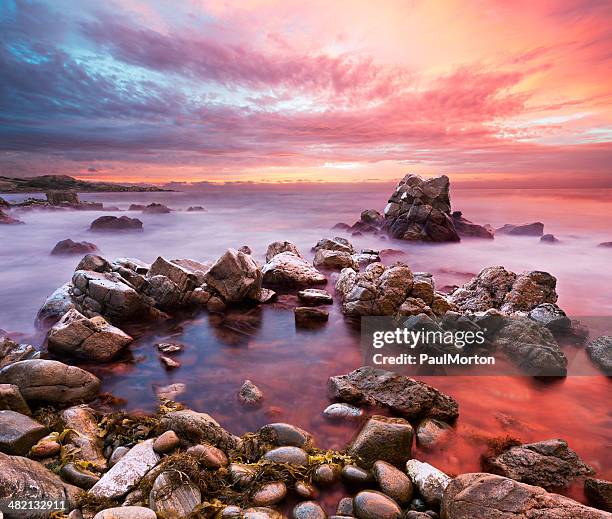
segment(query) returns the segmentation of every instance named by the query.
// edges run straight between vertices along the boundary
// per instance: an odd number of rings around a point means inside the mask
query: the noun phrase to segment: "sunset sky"
[[[0,175],[13,176],[59,174],[113,181],[356,181],[397,178],[408,172],[449,174],[456,181],[533,186],[612,186],[612,2],[608,0],[452,1],[331,1],[245,0],[238,1],[168,0],[79,1],[51,0],[47,2],[0,0]]]

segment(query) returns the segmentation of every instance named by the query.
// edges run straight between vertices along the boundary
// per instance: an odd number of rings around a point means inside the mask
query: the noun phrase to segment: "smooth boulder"
[[[327,282],[326,277],[305,259],[291,252],[282,252],[272,257],[262,268],[263,278],[264,285],[288,287],[289,288],[302,288],[310,286],[321,285]]]

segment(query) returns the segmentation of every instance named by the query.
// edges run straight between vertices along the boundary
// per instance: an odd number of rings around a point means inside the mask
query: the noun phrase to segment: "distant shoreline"
[[[7,194],[17,194],[38,193],[50,191],[72,191],[82,193],[132,192],[171,192],[175,190],[162,188],[155,186],[126,185],[107,182],[94,182],[79,180],[69,176],[61,175],[44,175],[46,176],[19,178],[0,176],[0,193]]]

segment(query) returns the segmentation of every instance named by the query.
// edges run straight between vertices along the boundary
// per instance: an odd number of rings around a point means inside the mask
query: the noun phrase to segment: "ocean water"
[[[546,270],[558,279],[559,305],[572,316],[612,316],[612,249],[597,248],[599,242],[612,241],[610,190],[454,190],[451,203],[473,222],[494,225],[540,221],[562,242],[554,245],[540,244],[538,238],[499,236],[494,240],[465,239],[459,244],[426,245],[401,242],[368,235],[353,237],[329,229],[337,222],[354,223],[363,208],[383,209],[393,185],[367,184],[345,188],[338,186],[242,186],[208,187],[184,192],[83,194],[81,198],[126,210],[131,203],[162,202],[177,211],[163,215],[86,211],[26,211],[16,214],[26,225],[0,226],[0,328],[40,346],[45,338],[34,329],[34,317],[47,296],[69,279],[80,258],[48,255],[57,241],[68,238],[95,242],[106,258],[135,257],[151,263],[158,256],[213,261],[229,247],[250,246],[256,259],[262,263],[267,245],[274,240],[292,240],[306,256],[312,258],[311,248],[321,237],[348,236],[357,248],[397,249],[414,271],[432,271],[438,287],[463,283],[485,266],[502,265],[513,271]],[[317,330],[296,330],[293,315],[296,297],[289,293],[273,304],[220,316],[202,312],[179,317],[161,325],[135,323],[126,330],[138,338],[121,362],[86,367],[101,376],[104,390],[124,399],[126,408],[148,410],[155,408],[155,387],[181,381],[187,390],[177,399],[197,410],[207,412],[238,435],[272,421],[289,421],[314,433],[321,448],[342,448],[359,428],[359,423],[328,423],[320,414],[329,403],[326,394],[327,377],[347,372],[362,365],[358,331],[343,318],[336,303],[331,307],[329,324]],[[526,442],[561,437],[605,478],[612,479],[611,444],[610,381],[591,368],[592,375],[545,383],[522,377],[431,377],[423,379],[456,398],[461,406],[453,440],[444,448],[426,452],[416,448],[414,455],[454,474],[479,470],[479,458],[491,439],[510,436]],[[126,214],[144,221],[143,233],[101,234],[88,232],[89,223],[102,214]],[[154,344],[163,340],[180,341],[187,347],[179,357],[182,367],[167,372],[159,362]],[[237,403],[236,392],[245,379],[252,379],[265,393],[263,407],[247,411]],[[208,212],[185,212],[191,205],[204,205]],[[566,492],[582,500],[578,484]],[[1,195],[10,200],[23,199],[24,195]],[[334,497],[330,495],[327,503],[331,511]],[[333,274],[327,286],[333,292]],[[573,356],[585,356],[580,349]]]

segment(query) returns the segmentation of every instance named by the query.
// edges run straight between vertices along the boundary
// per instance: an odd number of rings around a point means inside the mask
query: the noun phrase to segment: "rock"
[[[353,499],[350,497],[345,497],[339,500],[336,512],[337,516],[353,516],[354,512],[353,505]]]
[[[532,222],[534,223],[524,224],[518,225],[506,224],[502,227],[495,230],[495,234],[506,234],[516,236],[542,236],[544,229],[544,224],[540,222]]]
[[[246,406],[252,407],[256,407],[260,405],[263,398],[263,392],[254,384],[249,380],[245,380],[238,393],[238,398],[241,403]]]
[[[296,326],[307,327],[322,323],[327,322],[329,317],[329,312],[322,308],[304,306],[306,307],[296,307],[294,310]]]
[[[250,299],[255,301],[259,298],[262,287],[262,272],[251,256],[233,249],[228,249],[207,272],[205,276],[205,280],[206,284],[214,289],[226,303],[235,303]]]
[[[267,507],[252,507],[245,510],[242,519],[286,519],[285,515],[271,508]]]
[[[176,401],[177,398],[186,391],[187,387],[185,383],[176,383],[165,386],[159,386],[155,388],[155,393],[158,398]]]
[[[349,241],[344,238],[340,237],[336,237],[332,239],[326,238],[321,239],[317,243],[313,248],[316,253],[320,250],[324,250],[342,252],[346,253],[350,255],[355,253],[355,250],[353,246]]]
[[[341,477],[346,486],[353,487],[361,487],[366,486],[372,483],[373,479],[370,473],[362,468],[355,465],[345,465],[341,471]]]
[[[282,252],[272,257],[262,268],[263,276],[263,281],[264,285],[281,286],[292,288],[299,288],[324,284],[327,282],[326,277],[313,266],[304,259],[291,252]]]
[[[100,479],[98,475],[73,463],[70,462],[61,467],[60,474],[64,480],[80,488],[89,489],[95,485]]]
[[[243,245],[237,249],[238,251],[248,255],[252,255],[252,249],[247,245]]]
[[[346,231],[350,229],[352,227],[346,223],[340,222],[336,224],[330,229],[335,230],[342,230]]]
[[[598,365],[607,376],[612,376],[612,336],[601,336],[588,343],[586,350],[593,362]]]
[[[116,464],[119,460],[129,452],[129,447],[123,446],[119,446],[114,449],[108,461],[109,467],[111,467]]]
[[[96,272],[109,272],[112,270],[112,266],[106,259],[99,255],[91,254],[86,254],[81,260],[75,269],[75,271],[82,270],[90,270]]]
[[[298,504],[294,507],[293,512],[293,519],[327,519],[327,515],[324,511],[319,504],[313,501],[306,501]]]
[[[358,519],[399,519],[401,516],[401,509],[395,501],[382,493],[371,490],[366,490],[359,493],[354,497],[353,502],[354,513]]]
[[[58,242],[52,250],[50,254],[53,255],[62,255],[85,254],[96,252],[100,249],[93,243],[84,241],[80,242],[75,242],[71,239],[67,239]]]
[[[330,404],[323,412],[323,415],[327,418],[336,420],[337,419],[359,419],[364,415],[364,411],[360,408],[349,404],[341,403]]]
[[[67,204],[70,205],[76,205],[80,204],[79,198],[77,193],[73,191],[51,191],[44,193],[46,194],[46,198],[50,205],[54,206]]]
[[[126,346],[132,342],[133,338],[118,328],[111,325],[101,316],[87,318],[75,309],[71,309],[50,330],[47,337],[49,351],[56,354],[71,357],[106,362],[117,356]]]
[[[420,447],[426,448],[430,448],[445,442],[452,433],[452,429],[451,426],[444,422],[436,419],[426,418],[419,423],[416,429],[417,442]]]
[[[296,245],[291,242],[285,241],[277,241],[270,244],[267,249],[266,256],[266,262],[270,262],[274,256],[284,252],[290,252],[303,259],[303,257],[297,248]]]
[[[408,174],[400,181],[391,197],[384,211],[385,221],[383,227],[393,238],[413,241],[444,242],[456,242],[460,239],[450,215],[450,185],[448,177],[442,176],[425,180],[416,175]]]
[[[593,470],[582,461],[574,451],[570,449],[564,440],[552,439],[534,443],[511,447],[503,452],[493,457],[489,457],[483,460],[483,467],[489,472],[513,479],[520,482],[543,487],[548,490],[566,487],[575,478],[592,474]]]
[[[251,500],[252,504],[256,506],[266,506],[273,505],[283,500],[287,494],[287,489],[285,483],[281,482],[271,482],[262,484],[252,495]]]
[[[308,464],[308,455],[304,450],[298,447],[288,446],[274,448],[266,453],[265,452],[264,459],[278,463],[285,463],[299,466]]]
[[[163,204],[157,203],[152,203],[142,208],[142,212],[146,214],[166,214],[171,212],[171,209]]]
[[[428,417],[435,418],[445,421],[451,421],[458,416],[458,404],[453,398],[444,394],[427,384],[393,372],[371,367],[363,367],[344,375],[330,377],[328,385],[330,398],[357,405],[372,405],[387,407],[396,413],[411,419]]]
[[[365,468],[370,468],[378,460],[386,461],[393,465],[400,465],[406,462],[411,456],[412,441],[414,432],[412,427],[408,421],[401,418],[397,418],[373,415],[366,423],[356,437],[348,447],[347,453],[357,460],[359,465]]]
[[[149,508],[138,506],[123,506],[121,507],[111,508],[100,511],[95,515],[93,519],[156,519],[157,517],[154,511]]]
[[[146,473],[158,463],[160,458],[158,454],[153,450],[153,440],[148,440],[137,444],[125,455],[107,472],[102,477],[88,492],[97,498],[116,499],[122,497],[135,487],[139,483]]]
[[[584,484],[584,488],[585,494],[589,501],[591,503],[596,507],[609,512],[612,512],[612,482],[599,479],[587,478]]]
[[[542,243],[549,244],[553,244],[561,242],[552,234],[545,234],[541,236],[540,241]]]
[[[548,273],[539,271],[534,271],[518,275],[514,283],[510,292],[505,295],[504,302],[500,308],[502,312],[510,313],[520,311],[529,311],[541,304],[546,303],[555,303],[558,298],[556,291],[556,278]]]
[[[228,468],[229,475],[232,482],[239,488],[244,488],[249,486],[253,481],[256,475],[256,470],[252,467],[248,465],[236,463],[231,463]]]
[[[6,503],[8,499],[14,499],[38,501],[63,501],[64,511],[70,511],[75,507],[80,489],[72,485],[63,482],[61,478],[36,461],[17,456],[11,456],[0,453],[0,502]],[[52,510],[28,510],[27,517],[33,519],[47,519]],[[22,517],[12,514],[8,514],[6,508],[3,506],[7,518],[14,517]]]
[[[197,506],[201,503],[201,492],[186,476],[175,473],[171,471],[166,471],[159,474],[155,480],[149,498],[149,507],[163,516],[174,517],[184,517],[189,515],[193,510]]]
[[[221,510],[220,519],[242,519],[242,510],[239,506],[230,505],[226,506]]]
[[[186,210],[189,212],[207,212],[207,210],[202,206],[191,206]]]
[[[358,264],[353,260],[353,256],[347,252],[334,250],[318,249],[315,255],[313,263],[315,267],[320,267],[330,269],[340,270],[344,268],[351,268],[358,269]]]
[[[413,492],[413,486],[411,481],[404,473],[388,463],[378,460],[373,465],[372,470],[374,477],[383,493],[396,501],[400,506],[404,507],[409,503],[412,498]]]
[[[20,344],[5,336],[0,333],[0,368],[1,368],[22,360],[28,360],[36,357],[38,354],[32,345],[24,344]]]
[[[128,211],[142,211],[145,207],[145,205],[143,204],[130,204],[129,208],[128,206]]]
[[[329,486],[333,485],[340,477],[340,469],[337,465],[329,464],[321,464],[314,470],[312,478],[314,483],[320,487]]]
[[[74,301],[72,297],[71,291],[73,287],[71,283],[66,283],[57,289],[48,297],[43,305],[39,310],[36,317],[36,327],[43,328],[51,325],[58,321],[66,312],[75,307]]]
[[[153,450],[159,454],[162,454],[170,452],[179,446],[180,440],[176,433],[172,430],[168,430],[155,439],[153,445]]]
[[[201,464],[208,468],[216,470],[227,465],[228,463],[228,459],[225,453],[221,450],[211,445],[205,444],[198,444],[187,449],[186,453],[197,458]]]
[[[169,261],[162,257],[158,257],[152,265],[147,273],[147,278],[151,278],[155,276],[163,276],[167,278],[175,284],[179,292],[183,293],[193,291],[202,281],[196,274],[196,268],[189,268],[180,264],[189,262],[192,260],[177,260],[177,263]],[[206,266],[199,264],[202,268],[206,269]]]
[[[92,409],[85,405],[80,405],[65,409],[61,414],[65,429],[69,431],[66,437],[66,443],[74,447],[75,451],[74,459],[78,460],[82,460],[90,463],[100,470],[106,469],[106,460],[103,454],[103,442],[99,435],[99,430],[96,417]]]
[[[164,355],[160,355],[159,358],[162,363],[167,370],[175,369],[180,367],[181,366],[180,362],[176,360]]]
[[[228,450],[236,447],[236,438],[223,428],[211,417],[205,413],[200,413],[190,410],[180,410],[171,412],[164,415],[160,422],[160,430],[171,430],[175,431],[182,441],[193,444],[208,443],[218,447],[224,450]]]
[[[608,242],[603,242],[598,244],[598,247],[607,248],[612,248],[612,241]]]
[[[25,224],[21,220],[14,218],[10,216],[5,212],[1,209],[0,210],[0,225],[6,225]]]
[[[315,487],[311,484],[307,482],[303,481],[299,481],[295,483],[294,489],[297,495],[305,499],[311,499],[317,497],[317,491]]]
[[[91,231],[99,232],[120,231],[141,231],[143,227],[143,223],[138,219],[125,216],[118,217],[114,216],[101,216],[92,222],[90,226]]]
[[[351,256],[358,269],[365,269],[369,265],[373,263],[379,263],[382,261],[378,252],[378,251],[371,249],[364,249],[360,252]]]
[[[53,435],[49,435],[44,437],[35,444],[31,448],[28,454],[29,457],[37,459],[44,459],[54,457],[60,453],[61,449],[61,445],[55,440]]]
[[[469,473],[458,476],[448,485],[442,503],[441,516],[446,519],[472,519],[477,518],[514,519],[518,518],[533,519],[609,519],[611,515],[606,512],[587,507],[566,497],[547,493],[544,489],[511,480],[500,476],[482,473]]]
[[[427,504],[431,506],[438,506],[449,483],[451,478],[438,469],[427,463],[413,459],[406,462],[406,470],[409,477],[416,488]]]
[[[298,292],[298,298],[300,302],[304,304],[313,306],[323,304],[333,304],[333,298],[327,291],[320,289],[308,288],[310,289],[305,289]]]
[[[489,239],[494,239],[494,234],[492,230],[484,226],[478,225],[463,217],[461,211],[453,211],[452,215],[453,223],[458,235],[461,237],[471,237]]]
[[[384,221],[384,217],[381,213],[373,209],[363,210],[360,216],[360,220],[365,223],[373,225],[379,227],[383,225]]]
[[[259,434],[267,438],[272,444],[280,446],[293,446],[302,448],[308,450],[314,446],[314,441],[312,435],[306,431],[293,425],[284,423],[274,423],[265,425],[259,429]]]
[[[31,410],[23,397],[17,386],[13,384],[0,384],[0,410],[10,410],[24,415],[31,416]]]
[[[184,349],[184,345],[180,343],[161,342],[156,344],[157,349],[161,352],[166,354],[170,354],[180,352]]]
[[[553,333],[568,332],[572,326],[572,322],[570,318],[567,317],[566,313],[555,304],[548,303],[544,303],[537,306],[530,311],[528,315],[529,318],[541,324],[553,332]]]
[[[48,433],[47,428],[29,417],[11,410],[2,410],[0,413],[0,451],[7,454],[23,456],[27,454],[31,447],[35,444]]]
[[[20,361],[5,367],[0,371],[0,383],[5,383],[17,385],[21,393],[26,400],[34,400],[58,403],[69,403],[77,401],[89,401],[97,396],[100,386],[100,380],[89,372],[74,366],[69,366],[58,361],[37,359]]]

